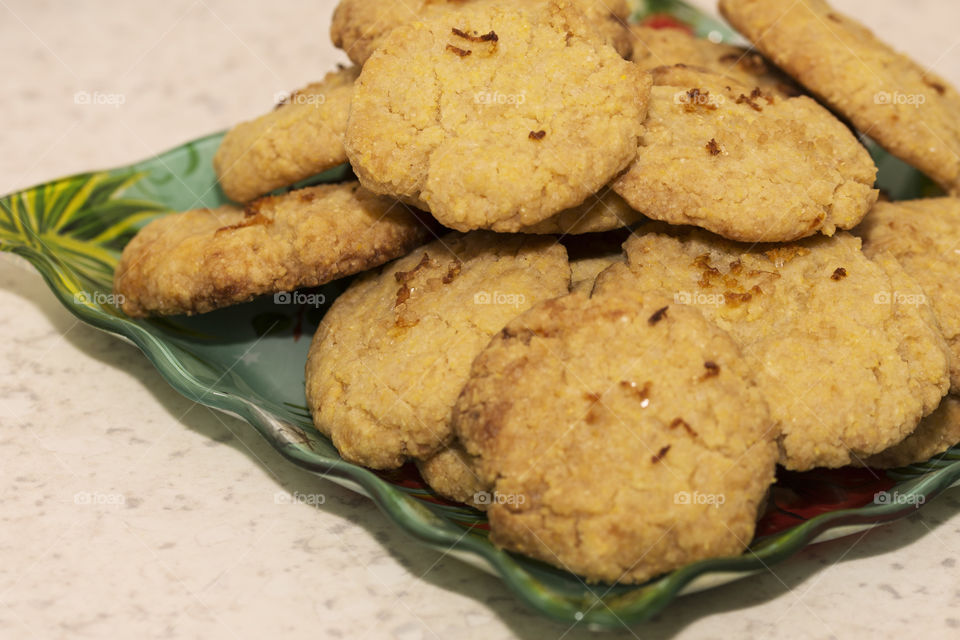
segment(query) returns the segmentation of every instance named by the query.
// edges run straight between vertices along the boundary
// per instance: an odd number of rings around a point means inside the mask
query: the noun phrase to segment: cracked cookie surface
[[[629,264],[613,266],[598,278],[596,290],[633,290],[639,297],[656,290],[695,307],[734,338],[751,364],[779,431],[780,464],[791,470],[845,466],[896,445],[913,432],[922,418],[936,409],[949,387],[947,346],[919,287],[889,255],[868,259],[861,250],[860,240],[845,232],[831,238],[813,238],[787,245],[747,245],[730,242],[701,231],[652,225],[630,238],[624,246]]]
[[[945,80],[883,42],[860,23],[834,10],[824,0],[722,0],[719,7],[726,19],[772,61],[894,155],[923,171],[954,195],[960,194],[960,93]]]
[[[737,347],[728,335],[706,321],[698,311],[654,294],[640,299],[615,293],[592,296],[578,292],[541,303],[509,323],[477,358],[455,409],[455,428],[467,451],[476,457],[480,479],[496,487],[488,512],[493,542],[597,581],[637,583],[701,558],[739,554],[752,538],[758,507],[774,477],[776,453],[768,410]]]
[[[583,25],[584,17],[568,0],[552,0],[535,6],[482,4],[395,29],[365,65],[356,87],[345,140],[348,156],[361,182],[373,191],[398,198],[430,211],[443,225],[462,231],[484,228],[504,232],[517,231],[584,203],[633,161],[643,127],[650,77],[598,39]]]
[[[409,458],[426,459],[451,442],[450,412],[475,356],[505,323],[537,301],[568,293],[570,273],[565,249],[552,238],[475,232],[465,235],[452,233],[383,268],[380,272],[365,274],[337,299],[325,317],[313,341],[307,363],[307,398],[317,429],[330,436],[343,458],[374,468],[396,468]]]
[[[403,255],[426,240],[429,231],[414,212],[400,202],[374,195],[353,182],[312,187],[254,201],[244,209],[232,206],[168,214],[150,223],[126,245],[115,273],[114,290],[125,298],[121,308],[130,316],[202,313],[250,300],[256,296],[315,286],[365,270]]]
[[[591,233],[600,233],[628,227],[644,219],[643,215],[629,206],[626,201],[608,186],[596,195],[590,196],[582,205],[561,212],[543,221],[519,230],[519,233],[542,234],[581,235]]]
[[[327,74],[322,82],[312,84],[293,93],[271,112],[256,119],[235,126],[227,133],[214,157],[213,164],[224,193],[233,201],[244,203],[276,189],[288,186],[348,161],[343,143],[354,83],[359,74],[359,68],[348,68]]]
[[[952,350],[951,381],[953,393],[960,394],[960,198],[937,198],[891,203],[878,203],[855,232],[863,238],[865,253],[869,256],[884,253],[892,255],[910,276],[914,278],[923,290],[938,319],[940,327]]]
[[[876,468],[895,468],[923,462],[947,450],[960,442],[960,396],[948,395],[943,400],[939,408],[933,413],[922,420],[915,431],[902,442],[880,453],[874,455],[864,460],[865,466]]]
[[[655,69],[648,119],[636,162],[612,184],[629,205],[651,218],[675,224],[700,226],[732,240],[756,242],[790,241],[820,232],[826,235],[857,225],[877,199],[878,193],[873,187],[877,170],[868,152],[839,120],[807,96],[785,98],[752,86],[740,85],[725,76],[682,66]]]
[[[416,463],[423,479],[432,489],[445,498],[470,505],[484,511],[487,507],[490,486],[480,480],[475,468],[475,459],[466,452],[458,441],[455,441],[429,458]]]
[[[709,40],[695,37],[680,29],[668,28],[659,29],[641,25],[631,25],[630,30],[633,42],[631,59],[643,69],[651,71],[655,68],[680,64],[705,69],[731,78],[748,87],[758,87],[767,92],[773,92],[783,96],[799,95],[799,90],[788,77],[783,74],[756,52],[725,43],[715,43]]]
[[[334,45],[342,49],[355,64],[363,65],[389,34],[397,27],[416,20],[428,19],[442,12],[454,12],[464,8],[481,4],[486,0],[341,0],[334,12],[331,27],[331,37]],[[632,51],[631,40],[626,24],[630,11],[626,0],[574,0],[574,4],[583,11],[590,24],[624,57],[628,57]],[[511,4],[525,4],[531,6],[544,0],[512,0]]]

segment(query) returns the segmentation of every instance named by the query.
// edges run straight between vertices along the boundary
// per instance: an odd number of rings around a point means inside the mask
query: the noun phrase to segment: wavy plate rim
[[[663,610],[675,597],[714,587],[744,578],[789,558],[807,546],[839,537],[852,535],[911,514],[923,505],[903,504],[899,509],[885,503],[821,514],[777,536],[773,543],[739,556],[710,559],[691,564],[644,585],[631,587],[623,594],[633,600],[613,609],[610,604],[623,600],[618,594],[609,600],[596,598],[576,602],[547,592],[530,573],[512,561],[511,554],[495,548],[491,543],[440,519],[420,503],[368,470],[316,453],[306,454],[289,432],[296,428],[245,398],[204,383],[192,375],[163,340],[139,324],[70,299],[57,284],[59,267],[37,251],[3,248],[23,256],[38,271],[59,302],[81,322],[135,345],[174,389],[189,400],[245,420],[289,462],[370,498],[390,520],[418,541],[476,566],[479,559],[531,608],[560,623],[582,623],[603,629],[641,623]],[[896,486],[902,496],[924,497],[924,504],[960,481],[960,460]],[[186,146],[217,137],[218,133],[185,143],[147,160],[110,170],[114,172],[136,171],[143,163],[181,152]],[[10,195],[25,194],[69,178],[50,181]]]

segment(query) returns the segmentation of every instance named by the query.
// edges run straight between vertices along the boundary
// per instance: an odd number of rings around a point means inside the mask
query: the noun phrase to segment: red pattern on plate
[[[776,484],[772,487],[766,511],[757,524],[756,537],[764,537],[784,531],[821,514],[841,510],[859,508],[873,503],[877,494],[891,489],[896,484],[882,471],[860,468],[822,469],[801,473],[788,471],[781,468],[778,472]]]
[[[694,31],[690,26],[669,14],[661,13],[653,14],[641,21],[640,25],[656,29],[666,29],[670,28],[680,30],[694,36]]]

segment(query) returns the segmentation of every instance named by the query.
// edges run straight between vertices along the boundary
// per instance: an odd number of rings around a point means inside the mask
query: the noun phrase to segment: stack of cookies
[[[755,523],[778,464],[791,471],[852,465],[891,467],[925,460],[960,442],[960,198],[878,203],[877,168],[852,127],[928,174],[951,195],[960,196],[960,95],[944,81],[896,52],[821,0],[721,0],[721,11],[755,46],[748,50],[695,38],[683,29],[629,25],[626,0],[342,0],[334,13],[332,37],[354,64],[296,92],[267,115],[229,131],[213,161],[224,192],[237,205],[165,216],[148,225],[126,248],[114,281],[129,316],[196,313],[359,274],[329,308],[313,341],[306,369],[306,394],[315,423],[348,461],[384,471],[414,461],[437,494],[487,510],[494,543],[599,581],[637,583],[701,558],[740,554],[753,537]],[[348,161],[356,177],[351,182],[294,189],[290,186]]]

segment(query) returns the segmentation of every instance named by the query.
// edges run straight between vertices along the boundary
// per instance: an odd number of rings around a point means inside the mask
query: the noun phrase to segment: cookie
[[[430,211],[444,225],[460,231],[483,228],[504,232],[517,231],[584,203],[634,160],[646,110],[650,78],[608,46],[590,36],[583,17],[568,0],[553,0],[541,3],[512,5],[480,3],[395,29],[365,65],[355,90],[345,141],[348,156],[362,184],[375,192],[396,197]]]
[[[734,338],[751,365],[779,430],[780,463],[788,469],[802,471],[817,467],[839,467],[860,461],[903,441],[917,426],[921,419],[936,409],[949,387],[948,348],[918,285],[887,255],[870,260],[862,253],[860,240],[845,232],[830,238],[813,238],[787,245],[747,245],[730,242],[700,231],[686,229],[670,230],[661,225],[636,233],[625,245],[629,265],[615,265],[600,275],[594,291],[629,290],[641,298],[649,291],[661,291],[679,303],[692,305]]]
[[[537,301],[568,293],[570,273],[565,250],[553,238],[477,233],[448,235],[383,268],[380,272],[363,275],[333,303],[314,339],[307,362],[307,399],[317,428],[330,437],[344,459],[381,470],[401,466],[408,458],[427,459],[451,442],[450,412],[475,356],[505,323]]]
[[[331,37],[335,46],[344,50],[350,59],[357,65],[363,65],[382,42],[395,28],[419,19],[428,19],[446,11],[455,11],[472,5],[481,4],[481,0],[408,0],[393,2],[386,2],[375,0],[341,0],[334,12],[331,27]],[[575,4],[582,10],[593,27],[624,57],[629,57],[632,50],[632,41],[625,25],[630,13],[626,0],[573,0]],[[509,4],[526,4],[530,6],[543,0],[514,0]]]
[[[484,511],[487,507],[491,496],[489,485],[481,481],[475,469],[475,459],[466,452],[458,441],[455,441],[429,458],[416,463],[423,479],[436,493],[448,499],[470,505]]]
[[[861,131],[875,140],[891,153],[926,173],[954,195],[960,194],[960,95],[947,81],[891,48],[860,23],[834,10],[824,0],[721,0],[720,7],[722,14],[765,55],[833,109],[847,118]]]
[[[752,538],[759,505],[774,477],[776,450],[767,407],[751,379],[751,372],[732,340],[695,310],[655,295],[638,298],[616,292],[591,297],[578,292],[539,304],[509,323],[476,359],[454,413],[455,428],[468,453],[475,456],[480,479],[495,486],[488,512],[492,542],[597,581],[636,583],[702,558],[740,554]]]
[[[960,394],[960,199],[942,198],[877,204],[857,231],[864,241],[864,251],[870,256],[886,252],[894,256],[907,272],[920,285],[936,315],[941,329],[952,350],[951,380],[953,393]]]
[[[224,193],[233,201],[244,203],[273,190],[291,185],[347,161],[343,141],[354,84],[360,70],[354,67],[327,74],[322,82],[312,84],[294,93],[268,114],[236,126],[226,134],[213,160],[215,170]]]
[[[602,272],[615,264],[619,264],[625,261],[623,253],[617,253],[571,261],[571,291],[580,291],[588,294],[592,292],[597,278]]]
[[[702,68],[729,77],[743,85],[786,97],[799,95],[800,91],[787,76],[783,74],[756,52],[725,43],[715,43],[709,40],[696,37],[682,30],[673,28],[657,28],[641,25],[631,25],[630,30],[633,42],[631,59],[643,69],[651,71],[659,67],[681,64]]]
[[[656,69],[646,128],[635,164],[612,185],[631,207],[654,219],[680,225],[687,224],[701,227],[733,240],[753,242],[789,241],[819,233],[827,235],[856,226],[879,197],[873,186],[877,170],[869,154],[846,127],[818,103],[804,96],[786,98],[705,70],[676,66]]]
[[[592,290],[596,279],[600,273],[614,264],[626,262],[626,257],[622,249],[622,244],[629,236],[628,229],[611,232],[563,237],[562,242],[567,250],[571,271],[571,291],[582,291],[589,294]]]
[[[518,232],[532,234],[548,234],[575,235],[604,232],[631,226],[643,220],[643,215],[633,209],[615,192],[607,186],[600,193],[590,197],[580,206],[559,213],[543,221],[528,227],[523,228]]]
[[[115,275],[114,288],[123,298],[123,311],[132,317],[201,313],[250,300],[256,296],[315,286],[374,267],[405,254],[425,241],[429,231],[413,212],[401,203],[369,193],[355,182],[316,186],[254,201],[244,209],[231,206],[166,215],[150,223],[126,245]]]
[[[882,469],[893,468],[924,462],[960,443],[960,397],[953,395],[945,397],[940,407],[932,414],[924,419],[913,433],[901,443],[889,449],[864,460],[865,466]]]

